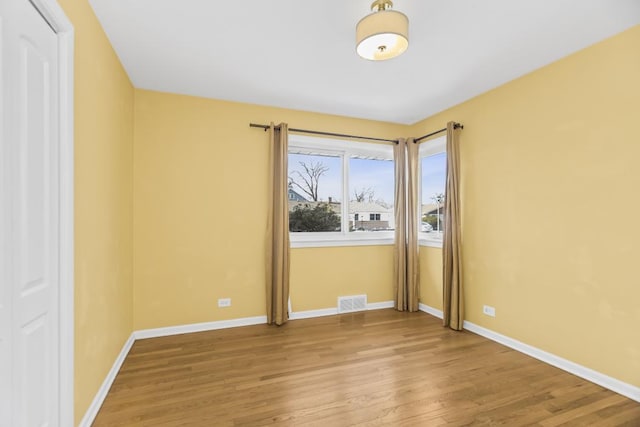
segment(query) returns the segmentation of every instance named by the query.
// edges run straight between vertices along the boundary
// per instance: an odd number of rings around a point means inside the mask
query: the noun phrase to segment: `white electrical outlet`
[[[231,298],[222,298],[218,299],[218,307],[230,307],[231,305]]]
[[[483,312],[484,314],[489,316],[494,317],[496,316],[496,312],[494,307],[485,305],[483,307]]]

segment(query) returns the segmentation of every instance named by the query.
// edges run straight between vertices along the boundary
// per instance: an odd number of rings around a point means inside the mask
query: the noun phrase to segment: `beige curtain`
[[[447,127],[447,157],[446,190],[444,213],[443,270],[443,324],[455,330],[462,330],[464,317],[461,247],[459,181],[460,183],[459,160],[459,143],[458,139],[460,130],[455,128],[455,122],[448,122]]]
[[[418,216],[418,145],[410,138],[406,140],[402,139],[394,147],[395,181],[395,239],[394,262],[394,282],[395,308],[400,311],[418,311],[419,285]]]
[[[407,145],[407,200],[406,202],[407,210],[407,290],[408,288],[407,310],[413,312],[419,310],[419,287],[420,283],[419,270],[419,251],[418,234],[420,219],[419,198],[418,194],[419,182],[419,145],[415,143],[413,138],[409,138],[406,143]]]
[[[270,202],[267,225],[267,253],[266,268],[267,324],[283,325],[288,319],[289,277],[289,225],[288,202],[288,124],[282,123],[276,127],[271,122],[270,131],[270,146],[271,156],[269,190]]]

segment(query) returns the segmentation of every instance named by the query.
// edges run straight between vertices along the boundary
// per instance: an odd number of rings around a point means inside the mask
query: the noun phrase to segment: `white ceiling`
[[[410,18],[410,47],[403,56],[384,62],[372,62],[359,58],[355,51],[355,25],[369,10],[371,0],[326,0],[318,2],[306,0],[89,0],[135,87],[168,92],[409,124],[436,113],[640,23],[640,0],[394,0],[394,8]]]

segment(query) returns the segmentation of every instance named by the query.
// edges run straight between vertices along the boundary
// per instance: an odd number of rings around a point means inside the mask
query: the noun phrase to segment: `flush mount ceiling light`
[[[403,53],[408,47],[408,17],[402,13],[392,10],[393,4],[391,0],[377,0],[372,3],[371,8],[374,12],[360,20],[357,25],[356,30],[357,53],[362,57],[369,60],[385,60],[393,58]]]

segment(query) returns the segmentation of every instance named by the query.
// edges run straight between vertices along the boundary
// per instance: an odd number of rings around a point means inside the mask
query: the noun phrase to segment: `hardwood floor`
[[[98,426],[255,426],[266,425],[299,426],[403,426],[472,425],[485,426],[506,425],[640,426],[640,404],[589,382],[469,332],[454,332],[442,327],[440,320],[423,313],[402,313],[389,309],[312,319],[292,321],[282,327],[262,325],[141,340],[134,344],[93,425]]]

